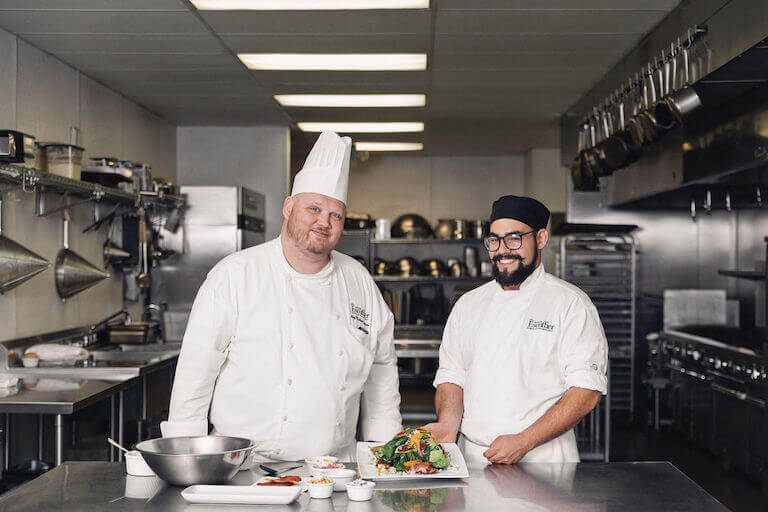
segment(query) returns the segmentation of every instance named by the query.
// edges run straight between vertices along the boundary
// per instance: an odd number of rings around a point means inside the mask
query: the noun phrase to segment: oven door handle
[[[715,391],[725,395],[730,396],[739,400],[749,402],[761,408],[765,408],[766,402],[763,400],[752,397],[743,392],[738,391],[719,385],[715,383],[711,383],[711,388]]]

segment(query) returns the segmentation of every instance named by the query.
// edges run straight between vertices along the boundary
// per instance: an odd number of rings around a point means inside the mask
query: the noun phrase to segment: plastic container
[[[47,144],[43,146],[45,150],[46,171],[50,173],[66,177],[72,179],[80,179],[80,174],[82,170],[82,165],[84,148],[69,144]]]
[[[125,454],[126,468],[127,475],[138,476],[157,476],[147,464],[139,451],[131,450]]]
[[[37,367],[39,364],[39,358],[36,354],[32,353],[26,353],[22,358],[22,363],[24,367],[31,368]]]
[[[374,482],[363,480],[355,480],[346,484],[346,488],[348,499],[352,501],[367,501],[372,499],[375,486]]]
[[[323,477],[327,480],[331,480],[328,482],[317,482],[313,483],[314,480],[321,480],[319,479],[310,479],[307,483],[307,487],[309,494],[311,498],[322,499],[330,498],[334,490],[334,480],[327,477]]]

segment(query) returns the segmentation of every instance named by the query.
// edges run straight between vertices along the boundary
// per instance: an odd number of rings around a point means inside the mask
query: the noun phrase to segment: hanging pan
[[[92,286],[105,279],[110,277],[109,273],[105,272],[82,257],[69,249],[69,212],[65,209],[63,224],[63,247],[57,255],[55,266],[55,284],[58,295],[62,298],[68,298]]]
[[[34,276],[50,267],[50,262],[39,255],[25,248],[16,242],[2,235],[2,198],[0,195],[0,294],[4,293],[21,284]]]

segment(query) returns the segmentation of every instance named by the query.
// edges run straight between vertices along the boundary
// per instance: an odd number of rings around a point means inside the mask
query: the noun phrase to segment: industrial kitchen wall
[[[108,155],[151,164],[155,175],[175,179],[176,159],[175,127],[143,108],[13,35],[0,29],[0,62],[4,63],[0,77],[0,127],[14,129],[36,136],[40,142],[69,142],[70,126],[79,127],[81,132],[80,144],[86,148],[86,157]],[[0,297],[0,340],[8,339],[82,325],[99,320],[123,307],[122,274],[113,271],[113,277],[62,303],[55,292],[53,268]],[[62,244],[62,225],[60,216],[36,217],[34,213],[34,194],[13,191],[4,194],[4,232],[8,236],[53,262]],[[72,249],[94,263],[102,262],[101,252],[106,232],[81,234],[82,229],[93,221],[90,205],[73,208],[73,221],[70,231]]]

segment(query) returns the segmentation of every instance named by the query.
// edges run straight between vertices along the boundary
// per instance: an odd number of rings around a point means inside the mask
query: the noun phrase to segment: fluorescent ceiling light
[[[355,10],[378,9],[424,9],[429,8],[429,0],[191,0],[192,4],[199,10]]]
[[[358,151],[419,151],[423,150],[423,143],[395,142],[355,142],[355,149]]]
[[[387,133],[410,132],[422,132],[424,129],[424,122],[299,122],[298,125],[301,130],[307,132],[314,132],[331,131],[343,133]]]
[[[275,53],[242,53],[237,55],[248,68],[259,70],[321,70],[344,71],[402,71],[425,70],[427,66],[427,56],[423,53],[389,54],[377,53],[353,54]]]
[[[283,106],[288,107],[424,107],[427,99],[424,94],[341,94],[321,94],[317,95],[307,94],[297,94],[295,95],[275,95],[275,99]]]

